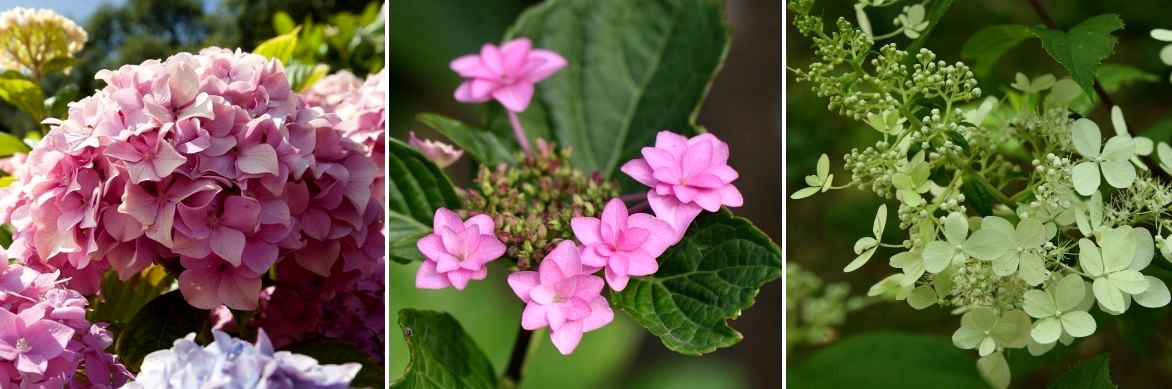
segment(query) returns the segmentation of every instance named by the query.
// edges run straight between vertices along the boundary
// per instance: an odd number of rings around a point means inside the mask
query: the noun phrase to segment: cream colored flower
[[[44,65],[57,58],[68,58],[81,49],[88,39],[87,33],[71,20],[47,9],[14,8],[0,14],[0,69],[27,72],[32,79],[39,80],[44,74]]]

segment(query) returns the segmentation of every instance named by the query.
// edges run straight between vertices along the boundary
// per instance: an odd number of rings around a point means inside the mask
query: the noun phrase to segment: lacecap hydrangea
[[[5,253],[0,250],[0,387],[62,387],[69,383],[92,387],[118,387],[131,377],[123,363],[105,350],[113,343],[112,333],[101,323],[90,323],[86,318],[88,301],[78,292],[63,287],[58,272],[42,273],[18,264],[10,264]],[[84,369],[84,376],[75,376],[79,369]]]
[[[67,118],[46,120],[51,130],[29,155],[17,181],[0,202],[0,222],[10,222],[15,228],[10,254],[37,271],[60,271],[70,287],[86,295],[98,292],[101,275],[110,268],[125,279],[155,262],[180,271],[179,285],[183,295],[192,306],[208,310],[223,305],[240,310],[257,309],[262,276],[278,261],[292,261],[305,270],[324,277],[345,273],[365,274],[376,271],[383,247],[382,206],[371,192],[379,169],[361,145],[343,135],[338,117],[310,108],[292,91],[281,63],[257,55],[211,47],[196,54],[184,53],[96,74],[108,84],[92,96],[70,104]]]

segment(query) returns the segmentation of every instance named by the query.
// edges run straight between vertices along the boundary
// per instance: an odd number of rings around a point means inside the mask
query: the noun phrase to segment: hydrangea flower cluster
[[[49,61],[59,58],[68,58],[81,49],[88,39],[87,33],[72,21],[48,9],[31,9],[18,7],[0,13],[0,36],[4,37],[0,42],[0,69],[28,72],[33,80],[39,80],[42,75],[42,69]]]
[[[347,388],[362,366],[356,363],[337,365],[322,365],[310,357],[285,351],[275,351],[266,334],[261,330],[254,345],[232,337],[221,331],[213,330],[214,342],[202,347],[194,341],[195,333],[175,341],[172,348],[153,352],[145,356],[141,371],[134,381],[127,384],[126,388],[136,388],[261,387],[292,388],[306,387],[321,388]]]
[[[1024,348],[1038,356],[1058,344],[1094,334],[1098,326],[1090,309],[1119,316],[1135,305],[1150,308],[1167,306],[1172,297],[1161,279],[1142,273],[1152,264],[1157,248],[1172,262],[1166,234],[1172,225],[1167,213],[1172,200],[1172,185],[1147,167],[1142,158],[1168,145],[1129,134],[1120,107],[1112,107],[1113,134],[1105,134],[1089,118],[1071,119],[1069,115],[1082,92],[1075,81],[1047,75],[1031,78],[1021,74],[1006,92],[1012,104],[998,104],[998,99],[972,102],[981,92],[966,65],[935,61],[935,54],[922,48],[911,66],[902,64],[909,53],[887,44],[872,58],[873,39],[840,18],[836,33],[824,33],[821,19],[812,12],[813,0],[790,1],[799,32],[813,40],[819,60],[797,72],[799,81],[811,81],[817,94],[829,98],[830,108],[879,132],[883,139],[862,150],[854,149],[843,159],[851,181],[835,186],[828,155],[821,155],[816,174],[806,178],[809,186],[790,197],[803,198],[834,189],[857,187],[898,202],[899,229],[907,232],[906,240],[884,242],[888,205],[881,205],[874,221],[873,235],[860,238],[854,247],[856,258],[843,270],[852,271],[866,264],[877,252],[893,250],[889,264],[898,271],[872,287],[868,295],[907,301],[916,310],[939,304],[962,317],[952,342],[961,349],[977,349],[981,373],[996,387],[1008,386],[1010,375],[1003,351]],[[925,101],[942,102],[947,109],[918,106]]]
[[[0,383],[1,387],[62,387],[69,383],[83,383],[96,387],[118,387],[132,376],[118,359],[106,351],[113,343],[113,337],[103,323],[90,323],[86,318],[88,300],[76,291],[65,288],[57,273],[43,273],[18,264],[9,264],[6,252],[0,251],[0,330]],[[74,376],[81,368],[85,375]]]
[[[362,145],[344,135],[339,118],[308,107],[291,89],[281,64],[261,56],[211,47],[197,54],[181,53],[160,61],[155,60],[97,73],[108,85],[90,97],[71,104],[65,120],[49,119],[51,130],[30,154],[17,182],[0,203],[0,218],[16,227],[10,253],[32,269],[61,272],[81,294],[96,294],[102,272],[112,268],[124,279],[155,262],[182,269],[178,284],[188,303],[208,310],[223,305],[240,310],[256,310],[261,292],[261,277],[277,262],[291,262],[319,276],[376,272],[384,241],[381,201],[374,186],[378,168]]]
[[[361,145],[366,153],[377,166],[376,178],[372,186],[374,195],[381,197],[384,185],[385,163],[385,139],[386,125],[384,117],[388,97],[387,92],[389,84],[388,71],[385,69],[378,73],[369,75],[365,81],[359,80],[351,73],[344,71],[325,77],[301,95],[308,105],[321,108],[324,112],[336,114],[341,120],[337,127],[344,137]]]

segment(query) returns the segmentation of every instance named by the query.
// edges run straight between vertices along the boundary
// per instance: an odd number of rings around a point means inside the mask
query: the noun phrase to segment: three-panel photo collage
[[[1172,24],[1151,0],[1138,7],[1086,0],[838,0],[0,0],[0,388],[140,388],[655,389],[1158,388],[1172,378],[1172,115],[1164,111],[1172,88]]]

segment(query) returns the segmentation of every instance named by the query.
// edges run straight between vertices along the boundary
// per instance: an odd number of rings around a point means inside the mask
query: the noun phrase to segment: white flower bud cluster
[[[991,262],[983,261],[968,261],[962,266],[958,267],[956,271],[952,276],[953,286],[949,303],[954,306],[961,307],[988,307],[1000,311],[1005,311],[1020,308],[1025,291],[1031,288],[1018,277],[1000,277],[994,274]]]

